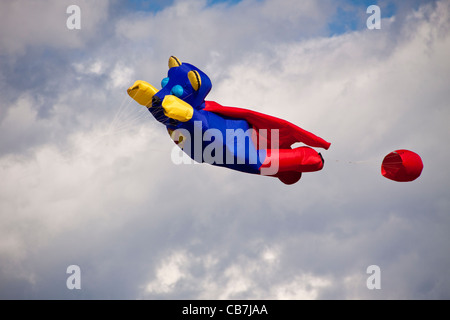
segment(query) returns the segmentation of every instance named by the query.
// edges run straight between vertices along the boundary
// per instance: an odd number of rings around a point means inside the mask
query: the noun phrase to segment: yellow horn
[[[198,91],[201,85],[201,78],[198,72],[199,71],[193,70],[188,72],[188,77],[190,82],[192,86],[195,91]]]
[[[177,67],[182,65],[180,64],[182,64],[180,60],[174,56],[171,56],[169,59],[169,64],[168,62],[169,68],[169,69],[173,67]]]

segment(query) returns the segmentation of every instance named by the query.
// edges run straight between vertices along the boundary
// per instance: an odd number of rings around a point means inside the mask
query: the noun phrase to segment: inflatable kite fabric
[[[420,156],[412,151],[401,149],[392,152],[386,155],[382,163],[381,170],[381,174],[385,177],[392,180],[400,182],[408,182],[412,181],[416,179],[420,176],[423,169],[423,164]]]
[[[213,101],[204,101],[212,87],[211,81],[207,75],[195,66],[181,62],[178,58],[170,56],[168,76],[162,80],[160,91],[143,80],[136,81],[127,91],[130,96],[140,104],[147,107],[150,113],[160,122],[165,125],[172,139],[189,157],[199,163],[207,163],[248,173],[276,177],[286,184],[293,184],[299,181],[303,172],[312,172],[321,170],[324,165],[323,156],[310,147],[329,149],[330,143],[315,135],[287,121],[246,109],[231,107],[225,107]],[[306,145],[292,149],[291,145],[298,142]]]

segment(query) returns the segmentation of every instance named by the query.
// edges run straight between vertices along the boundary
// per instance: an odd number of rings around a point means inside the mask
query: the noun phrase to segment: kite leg
[[[268,149],[266,157],[260,169],[277,166],[278,166],[278,173],[287,172],[312,172],[322,170],[324,163],[324,161],[320,153],[309,147],[300,147],[293,149],[284,149],[274,150]]]

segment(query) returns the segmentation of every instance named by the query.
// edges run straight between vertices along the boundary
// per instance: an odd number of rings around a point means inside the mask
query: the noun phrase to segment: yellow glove
[[[141,80],[137,80],[127,91],[130,96],[140,104],[147,107],[148,108],[152,107],[151,106],[153,95],[157,93],[159,91],[154,87],[146,82]]]
[[[162,106],[164,110],[164,113],[167,117],[183,122],[190,120],[193,116],[194,111],[192,106],[177,97],[173,95],[166,95],[162,103]]]

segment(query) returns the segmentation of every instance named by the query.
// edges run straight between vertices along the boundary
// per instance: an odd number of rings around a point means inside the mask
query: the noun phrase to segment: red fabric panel
[[[388,154],[383,160],[381,168],[381,174],[385,177],[392,180],[400,182],[407,182],[412,181],[416,179],[420,176],[423,169],[423,163],[419,155],[411,151],[402,149],[401,150],[397,150]]]

